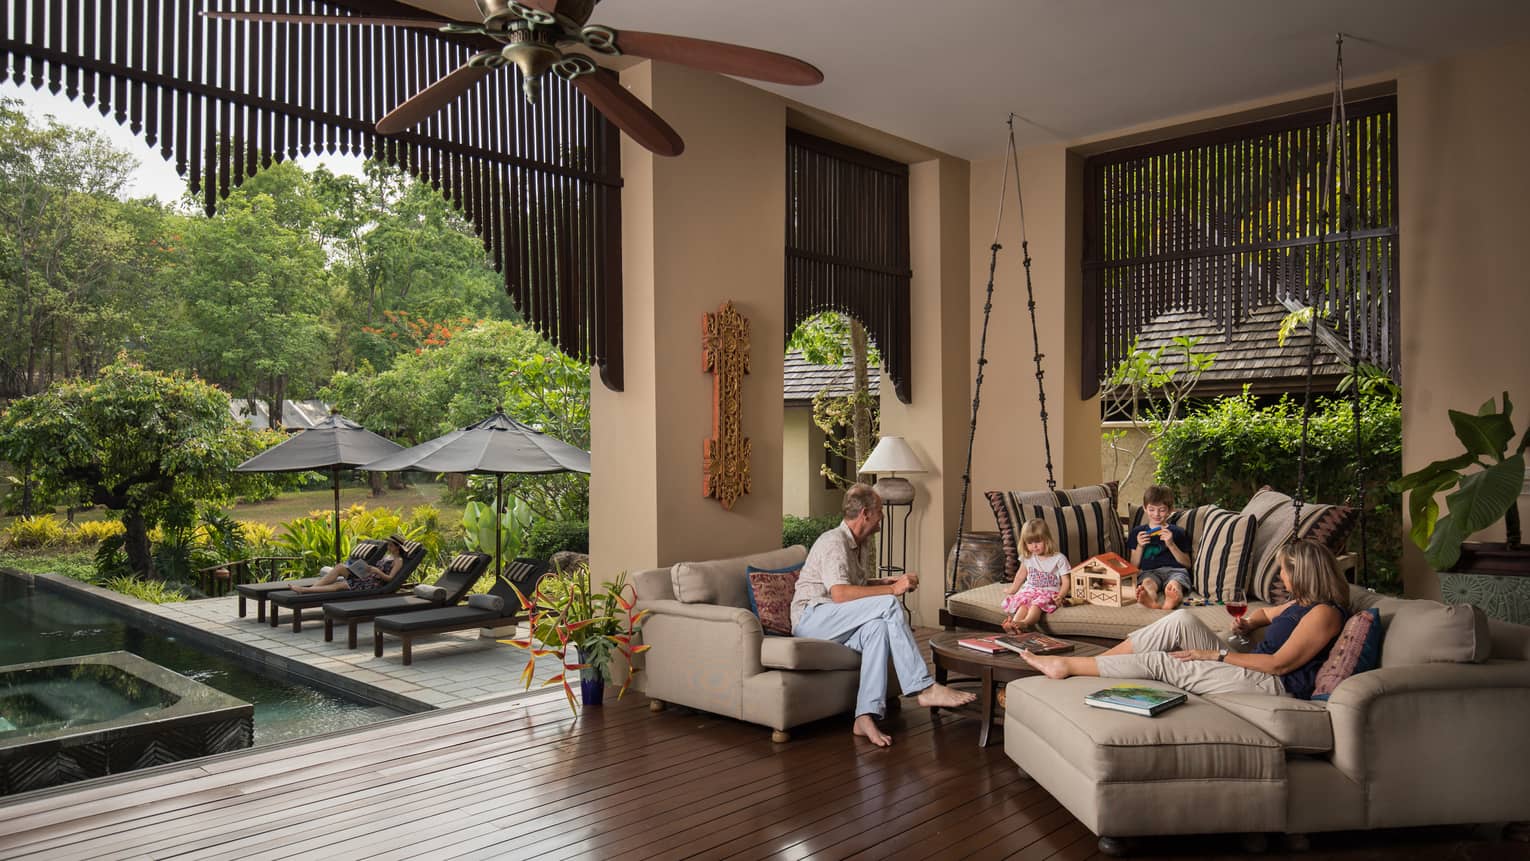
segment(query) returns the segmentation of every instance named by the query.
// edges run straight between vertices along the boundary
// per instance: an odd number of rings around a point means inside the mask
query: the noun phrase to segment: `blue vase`
[[[602,706],[605,683],[600,672],[592,668],[581,671],[581,698],[584,706]]]

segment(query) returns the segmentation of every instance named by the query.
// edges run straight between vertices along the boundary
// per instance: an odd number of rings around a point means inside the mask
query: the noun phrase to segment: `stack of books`
[[[960,646],[989,654],[999,654],[1007,651],[1016,652],[1028,652],[1038,655],[1058,654],[1072,651],[1075,647],[1073,643],[1032,632],[1022,634],[967,638],[957,640]]]

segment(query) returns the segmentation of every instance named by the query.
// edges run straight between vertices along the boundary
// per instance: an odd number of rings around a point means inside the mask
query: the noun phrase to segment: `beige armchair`
[[[639,571],[631,577],[640,608],[652,611],[643,626],[642,640],[652,648],[641,657],[644,672],[637,677],[656,711],[671,703],[770,727],[773,741],[786,742],[794,726],[854,710],[861,656],[849,648],[828,640],[765,635],[757,617],[750,611],[746,568],[781,569],[802,563],[807,553],[801,545],[747,556],[703,562],[682,562],[671,567]]]

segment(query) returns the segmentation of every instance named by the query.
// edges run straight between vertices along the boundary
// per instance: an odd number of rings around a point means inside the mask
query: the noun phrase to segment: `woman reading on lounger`
[[[1286,545],[1280,550],[1280,576],[1293,600],[1280,605],[1252,612],[1234,621],[1234,630],[1244,634],[1264,623],[1269,626],[1262,641],[1251,653],[1232,652],[1206,625],[1187,611],[1177,611],[1129,635],[1128,639],[1097,657],[1020,656],[1049,678],[1059,679],[1074,675],[1159,680],[1195,694],[1230,693],[1262,693],[1310,699],[1317,674],[1348,617],[1348,586],[1338,573],[1334,554],[1321,543],[1304,538]]]
[[[308,586],[294,585],[291,590],[301,593],[315,593],[375,589],[401,565],[405,554],[402,545],[395,539],[389,537],[385,554],[376,567],[358,559],[352,559],[343,564],[321,569],[321,578],[317,583]]]

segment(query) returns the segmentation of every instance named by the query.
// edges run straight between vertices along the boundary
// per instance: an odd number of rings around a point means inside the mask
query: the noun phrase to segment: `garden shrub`
[[[1288,493],[1296,489],[1302,416],[1301,402],[1288,396],[1262,407],[1246,389],[1243,395],[1220,398],[1197,409],[1166,430],[1155,447],[1157,482],[1173,487],[1179,504],[1214,503],[1229,509],[1240,509],[1263,484]],[[1386,486],[1401,475],[1401,423],[1399,399],[1389,395],[1370,395],[1363,397],[1360,411],[1367,513],[1366,552],[1369,584],[1383,591],[1400,592],[1401,497]],[[1318,398],[1309,423],[1306,498],[1314,501],[1354,504],[1357,470],[1352,407],[1348,398]],[[1359,550],[1359,530],[1351,538],[1350,550]]]
[[[66,539],[66,528],[64,522],[52,514],[17,518],[6,531],[7,542],[11,547],[20,549],[50,547],[63,543]]]
[[[831,514],[818,517],[804,518],[787,514],[783,518],[783,548],[799,544],[810,548],[820,535],[838,526],[843,519],[840,515]]]
[[[523,551],[527,557],[543,560],[550,560],[554,553],[566,551],[588,554],[589,550],[589,525],[587,521],[550,521],[545,520],[534,523],[527,538]]]
[[[118,575],[103,580],[100,585],[117,592],[155,604],[173,603],[185,600],[185,596],[180,589],[173,585],[157,580],[144,580],[131,575]]]
[[[111,519],[95,521],[84,521],[77,523],[69,533],[68,540],[71,544],[87,547],[92,549],[105,539],[125,533],[125,528],[120,520]]]

